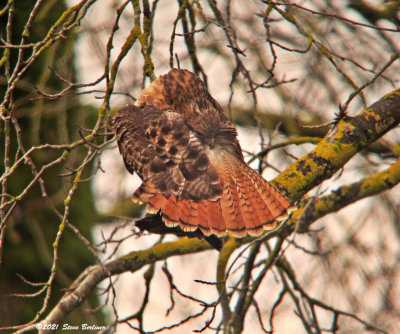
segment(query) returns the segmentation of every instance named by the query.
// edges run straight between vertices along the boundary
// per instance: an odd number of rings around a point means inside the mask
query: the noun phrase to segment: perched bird
[[[135,105],[128,105],[117,112],[114,123],[118,146],[126,167],[130,173],[136,172],[143,182],[133,195],[134,200],[147,204],[146,209],[148,213],[159,215],[167,227],[178,228],[185,232],[200,232],[206,236],[223,236],[228,233],[236,237],[242,237],[247,234],[257,236],[265,230],[275,230],[294,208],[289,199],[245,163],[242,151],[237,138],[237,130],[230,122],[219,105],[209,93],[200,78],[190,71],[178,69],[173,69],[153,82],[150,86],[143,90]]]

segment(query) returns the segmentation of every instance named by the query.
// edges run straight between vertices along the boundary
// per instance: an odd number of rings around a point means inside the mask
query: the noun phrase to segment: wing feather
[[[129,106],[120,110],[117,114],[115,120],[115,126],[120,153],[122,154],[127,169],[131,172],[136,170],[144,183],[150,182],[160,194],[179,196],[187,200],[209,200],[217,199],[222,193],[221,182],[215,169],[211,164],[205,151],[204,146],[191,130],[186,126],[182,115],[169,111],[162,111],[155,107],[147,105],[141,108],[134,106]]]
[[[207,236],[213,234],[220,236],[230,233],[237,237],[242,237],[247,233],[257,236],[265,230],[273,230],[279,226],[279,222],[287,217],[294,207],[284,195],[245,163],[237,137],[237,131],[229,122],[218,103],[210,95],[201,80],[189,71],[173,70],[159,78],[143,91],[136,106],[128,106],[118,111],[114,123],[119,149],[127,169],[131,173],[136,172],[144,182],[133,195],[134,200],[147,203],[147,212],[160,213],[166,225],[170,227],[178,226],[184,231],[194,231],[198,229]]]

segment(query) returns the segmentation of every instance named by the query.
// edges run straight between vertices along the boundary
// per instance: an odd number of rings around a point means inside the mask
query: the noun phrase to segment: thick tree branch
[[[233,114],[232,122],[240,126],[246,127],[251,126],[256,127],[257,123],[255,117],[259,120],[262,127],[269,131],[273,131],[279,127],[279,131],[291,138],[284,142],[273,145],[258,153],[251,161],[252,161],[257,157],[264,157],[269,151],[292,144],[316,143],[326,135],[329,128],[329,122],[317,116],[313,115],[313,118],[305,120],[299,120],[291,115],[290,114],[282,115],[266,111],[254,112],[254,110],[246,109],[231,108],[232,116]],[[368,152],[371,152],[379,154],[388,154],[390,151],[385,143],[378,140],[367,147]],[[325,122],[325,125],[320,125]]]
[[[400,183],[400,157],[396,162],[387,169],[355,183],[341,187],[334,191],[329,195],[317,199],[308,204],[305,212],[301,211],[296,214],[296,216],[302,216],[299,232],[306,231],[311,223],[324,216],[330,213],[339,211],[340,209],[361,199],[376,195],[383,191],[388,190]]]
[[[71,311],[80,306],[90,293],[100,282],[109,277],[129,271],[134,272],[140,269],[145,265],[154,263],[161,260],[164,260],[172,256],[190,254],[210,249],[211,247],[208,243],[203,240],[183,238],[177,241],[158,244],[146,250],[132,252],[116,260],[104,265],[95,265],[89,268],[78,277],[60,301],[48,315],[44,321],[48,324],[60,324]],[[50,333],[55,332],[50,330],[43,330],[38,333]],[[24,329],[32,329],[34,326]]]
[[[395,127],[400,123],[400,88],[385,96],[365,110],[353,117],[346,117],[339,122],[320,142],[311,152],[296,161],[277,177],[272,182],[279,188],[285,192],[293,200],[298,200],[310,190],[325,180],[328,179],[348,162],[352,157],[373,142]]]

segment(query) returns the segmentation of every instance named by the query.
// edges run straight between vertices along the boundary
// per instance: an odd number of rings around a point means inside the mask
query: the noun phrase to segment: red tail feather
[[[265,230],[275,230],[279,225],[279,221],[284,220],[294,208],[288,199],[282,195],[279,191],[248,166],[240,161],[226,162],[221,165],[215,165],[221,180],[223,191],[221,198],[213,201],[198,201],[182,199],[179,195],[166,197],[156,192],[153,186],[149,182],[139,188],[134,195],[134,199],[149,203],[147,210],[154,213],[161,211],[163,219],[167,226],[172,227],[179,226],[185,231],[194,231],[198,228],[206,235],[215,234],[219,236],[229,233],[237,237],[242,237],[247,233],[251,235],[259,235]]]

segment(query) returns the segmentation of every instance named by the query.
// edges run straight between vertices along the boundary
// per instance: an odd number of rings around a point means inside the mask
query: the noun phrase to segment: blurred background
[[[174,67],[189,69],[198,75],[238,128],[240,141],[247,161],[267,179],[272,179],[298,158],[310,151],[330,127],[317,125],[331,123],[341,107],[352,117],[400,85],[399,1],[232,1],[140,0],[124,1],[38,1],[24,0],[0,5],[1,60],[0,91],[2,112],[0,163],[2,172],[1,223],[0,326],[5,329],[39,319],[51,309],[78,275],[91,264],[110,261],[135,250],[146,249],[160,241],[159,236],[139,234],[129,218],[141,217],[143,208],[131,202],[130,197],[141,182],[138,177],[127,174],[113,137],[111,121],[116,109],[134,103],[141,90],[157,77]],[[282,248],[295,273],[296,281],[308,295],[330,306],[331,310],[304,302],[304,295],[274,267],[262,277],[263,265],[277,241],[273,240],[260,247],[251,276],[260,286],[245,319],[243,333],[316,333],[323,332],[358,333],[367,332],[367,323],[391,334],[400,331],[400,199],[398,186],[377,196],[365,199],[315,222],[307,233],[291,235]],[[216,287],[194,281],[215,282],[218,251],[175,257],[133,273],[126,273],[105,281],[80,308],[71,313],[64,323],[108,325],[118,333],[151,332],[164,328],[166,332],[185,333],[201,329],[212,316],[212,308],[197,316],[204,309],[196,301],[171,292],[171,280],[184,295],[211,303],[219,299]],[[386,169],[399,158],[400,132],[398,127],[369,148],[356,155],[341,171],[308,194],[317,197]],[[233,306],[237,300],[236,293],[250,251],[240,248],[231,257],[232,268],[227,283]],[[141,323],[132,316],[140,310],[146,291],[145,278],[151,276],[151,284]],[[214,321],[203,333],[215,333],[221,318],[221,310],[217,308]],[[343,310],[359,318],[338,315],[338,329],[330,329],[338,313],[333,310]],[[165,236],[162,241],[176,240],[175,236]],[[192,320],[177,325],[192,315]]]

